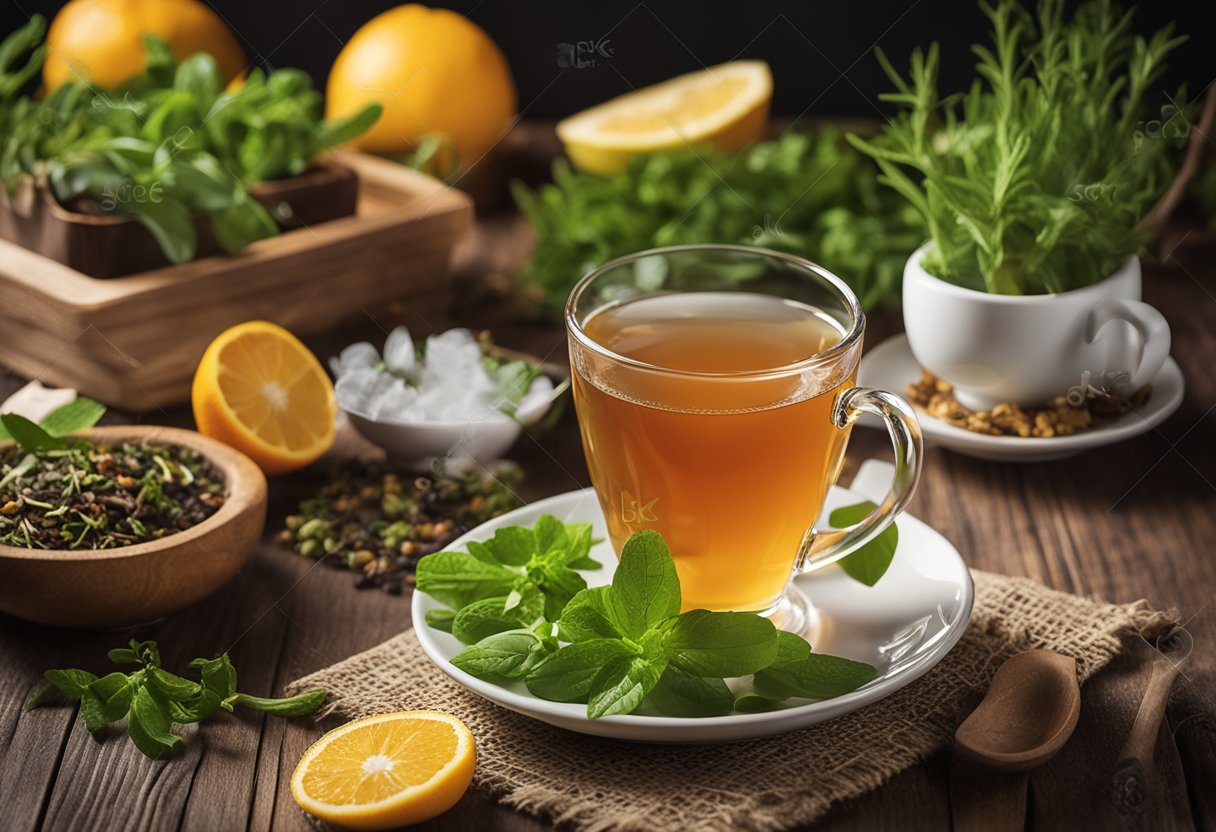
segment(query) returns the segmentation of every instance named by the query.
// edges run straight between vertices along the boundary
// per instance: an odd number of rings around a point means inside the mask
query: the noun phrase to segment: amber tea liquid
[[[815,522],[842,463],[848,432],[832,425],[831,412],[838,392],[853,385],[856,357],[796,373],[775,371],[830,349],[845,336],[839,324],[812,307],[768,295],[706,292],[648,296],[611,305],[590,315],[582,330],[594,341],[617,354],[651,367],[614,362],[585,350],[575,349],[574,395],[589,469],[617,552],[633,532],[657,529],[670,545],[681,580],[684,609],[767,610],[780,600],[804,535]]]

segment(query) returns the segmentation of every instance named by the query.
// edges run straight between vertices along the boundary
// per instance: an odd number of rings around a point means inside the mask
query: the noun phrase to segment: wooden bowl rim
[[[137,425],[99,427],[81,432],[78,436],[96,441],[121,442],[147,442],[181,446],[197,450],[224,475],[226,489],[225,502],[217,512],[198,524],[178,533],[157,540],[108,549],[31,549],[0,544],[0,559],[19,560],[82,562],[115,560],[159,553],[185,545],[206,536],[237,517],[246,507],[266,501],[267,488],[265,476],[259,467],[244,454],[223,443],[191,430],[162,426]],[[12,442],[0,442],[0,450],[7,449]]]

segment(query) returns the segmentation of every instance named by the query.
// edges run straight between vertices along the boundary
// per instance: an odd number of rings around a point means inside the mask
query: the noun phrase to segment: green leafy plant
[[[827,127],[811,132],[789,130],[776,140],[757,143],[733,157],[710,149],[685,149],[634,158],[622,174],[608,178],[572,171],[564,161],[555,162],[552,182],[533,191],[516,182],[514,198],[535,229],[538,242],[520,277],[541,291],[548,311],[560,310],[571,288],[587,271],[615,257],[653,247],[694,243],[735,243],[781,250],[814,259],[849,283],[867,308],[897,299],[905,260],[924,238],[924,228],[915,210],[878,183],[876,165],[845,143],[839,131]]]
[[[1137,224],[1168,185],[1174,143],[1169,137],[1186,131],[1167,129],[1152,137],[1142,130],[1147,95],[1164,71],[1166,56],[1185,40],[1165,28],[1148,39],[1131,33],[1131,15],[1108,0],[1087,1],[1066,21],[1063,0],[1042,0],[1034,16],[1014,0],[1001,0],[994,6],[980,4],[993,25],[992,46],[975,45],[977,79],[966,93],[938,97],[939,46],[913,52],[909,80],[904,80],[879,49],[876,54],[898,91],[882,97],[905,108],[873,141],[850,134],[850,142],[879,162],[884,182],[903,195],[923,218],[933,244],[923,265],[939,278],[973,289],[1009,295],[1060,292],[1092,284],[1109,276],[1145,243],[1147,232]],[[1186,118],[1175,111],[1170,120]]]
[[[751,613],[693,610],[682,613],[680,583],[670,551],[657,531],[635,533],[624,545],[611,585],[582,589],[560,604],[538,605],[511,621],[501,616],[505,598],[497,594],[485,617],[490,623],[480,640],[469,642],[476,629],[457,634],[456,620],[480,603],[479,596],[500,593],[508,586],[505,576],[486,580],[487,571],[465,559],[452,559],[438,568],[440,581],[429,575],[433,559],[458,553],[438,553],[423,559],[418,566],[418,588],[446,603],[464,599],[460,612],[427,615],[428,624],[453,632],[469,645],[452,659],[453,664],[472,675],[499,683],[520,679],[534,696],[554,701],[586,703],[590,719],[642,710],[675,716],[698,717],[722,715],[737,709],[735,696],[725,679],[755,675],[756,692],[740,699],[745,710],[753,698],[772,708],[790,697],[824,698],[847,692],[875,678],[877,670],[863,663],[814,653],[802,638],[777,631],[769,619]],[[533,530],[520,527],[501,528],[485,546],[471,546],[466,556],[489,566],[485,558],[510,550],[512,561],[544,550],[560,523],[546,516]],[[455,581],[452,566],[468,569],[468,576]],[[581,542],[576,551],[585,556]]]
[[[26,454],[42,449],[54,449],[66,447],[64,438],[73,432],[93,427],[105,413],[105,406],[91,399],[79,396],[72,401],[60,406],[36,423],[18,414],[10,413],[0,414],[0,441],[13,439]]]
[[[590,523],[565,524],[550,515],[543,515],[533,529],[515,526],[501,528],[486,542],[469,542],[465,552],[441,551],[419,560],[416,576],[418,589],[453,609],[429,615],[428,624],[452,633],[464,643],[474,643],[494,633],[531,625],[547,618],[555,620],[567,603],[587,585],[577,570],[601,568],[589,555],[592,543]]]
[[[156,642],[130,640],[129,646],[109,651],[108,658],[116,665],[139,665],[130,673],[116,671],[100,677],[80,669],[49,670],[44,675],[48,685],[34,691],[26,702],[25,711],[46,704],[54,698],[54,690],[68,699],[80,702],[80,715],[89,731],[95,734],[110,724],[126,718],[128,734],[139,750],[147,756],[156,759],[168,756],[181,745],[181,738],[172,732],[172,726],[196,723],[213,716],[221,709],[231,712],[237,705],[277,716],[294,717],[310,714],[323,703],[327,692],[318,689],[285,699],[268,699],[237,692],[237,674],[226,652],[216,659],[195,658],[188,666],[200,676],[197,682],[168,672],[162,668]]]
[[[165,40],[145,34],[146,72],[109,93],[74,81],[53,90],[42,103],[17,94],[42,63],[45,22],[37,16],[0,46],[0,175],[11,195],[22,182],[46,182],[62,204],[85,198],[105,212],[132,216],[148,228],[167,257],[176,263],[192,259],[198,246],[194,215],[204,214],[221,248],[231,253],[280,231],[271,213],[250,195],[250,189],[262,182],[294,176],[306,171],[319,153],[364,133],[380,117],[381,105],[373,104],[345,119],[323,122],[320,96],[305,73],[285,68],[267,75],[255,69],[237,90],[224,91],[216,62],[209,54],[197,53],[177,64]]]

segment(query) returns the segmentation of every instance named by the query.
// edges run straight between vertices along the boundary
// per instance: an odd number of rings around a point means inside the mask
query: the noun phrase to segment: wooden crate
[[[322,333],[341,323],[402,300],[422,317],[446,305],[448,272],[453,247],[471,226],[472,208],[469,197],[426,176],[389,161],[351,152],[340,152],[337,159],[360,174],[360,192],[357,214],[259,241],[238,256],[216,256],[120,278],[98,280],[0,239],[0,361],[20,374],[59,386],[69,386],[116,407],[140,412],[186,401],[194,369],[208,343],[226,327],[251,319],[271,320],[302,336]]]

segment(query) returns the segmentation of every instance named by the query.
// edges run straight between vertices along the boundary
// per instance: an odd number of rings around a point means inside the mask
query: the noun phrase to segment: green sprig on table
[[[839,129],[822,128],[812,131],[788,130],[775,140],[758,143],[733,156],[708,148],[686,149],[635,157],[624,172],[608,178],[574,171],[561,159],[553,165],[553,182],[532,190],[516,182],[514,197],[538,235],[535,248],[520,277],[540,290],[549,311],[559,311],[574,284],[589,270],[619,256],[659,246],[698,243],[746,244],[794,253],[816,261],[848,282],[866,307],[898,300],[903,267],[910,253],[924,241],[925,229],[915,209],[879,183],[877,166],[845,142]]]
[[[130,640],[129,646],[110,650],[107,657],[116,665],[139,665],[130,673],[116,671],[100,677],[81,669],[48,670],[44,675],[48,685],[34,691],[26,702],[25,711],[46,704],[54,698],[54,691],[80,703],[80,715],[89,731],[95,734],[114,722],[126,719],[128,734],[138,749],[149,758],[159,759],[172,754],[181,744],[182,738],[172,732],[172,726],[197,723],[214,715],[221,709],[231,712],[239,705],[276,716],[295,717],[310,714],[322,704],[326,696],[325,690],[314,690],[290,698],[268,699],[237,692],[237,674],[226,652],[215,659],[198,658],[188,664],[200,677],[198,682],[170,673],[162,668],[156,642]]]
[[[850,134],[851,143],[877,160],[884,178],[924,219],[934,245],[923,265],[934,276],[970,288],[1000,294],[1055,293],[1090,285],[1110,276],[1147,241],[1148,231],[1137,226],[1171,179],[1171,157],[1186,136],[1186,115],[1175,107],[1159,131],[1145,130],[1145,104],[1172,51],[1185,40],[1166,27],[1147,39],[1131,33],[1131,15],[1107,0],[1087,1],[1066,21],[1063,0],[1041,0],[1034,16],[1014,0],[1001,0],[994,6],[980,5],[993,24],[992,45],[975,45],[977,78],[966,93],[938,96],[939,47],[913,51],[909,78],[905,81],[879,49],[876,55],[897,91],[881,97],[904,108],[872,141]],[[1185,89],[1171,101],[1185,102]]]
[[[520,678],[534,696],[553,701],[586,703],[589,719],[644,709],[665,715],[703,717],[779,706],[790,697],[825,698],[849,692],[877,677],[876,668],[864,663],[813,652],[805,640],[791,633],[779,633],[769,619],[752,613],[693,610],[682,613],[680,583],[670,551],[657,531],[641,531],[626,542],[610,586],[587,588],[581,576],[573,575],[583,586],[560,603],[523,600],[543,596],[543,563],[591,569],[589,524],[565,524],[545,514],[534,529],[505,526],[487,543],[471,543],[467,552],[441,552],[423,559],[418,565],[418,589],[457,609],[431,612],[426,618],[429,625],[450,631],[468,646],[452,659],[453,664],[472,675],[498,683]],[[736,699],[725,679],[752,676],[755,692]],[[560,598],[574,585],[573,579],[564,585]]]

